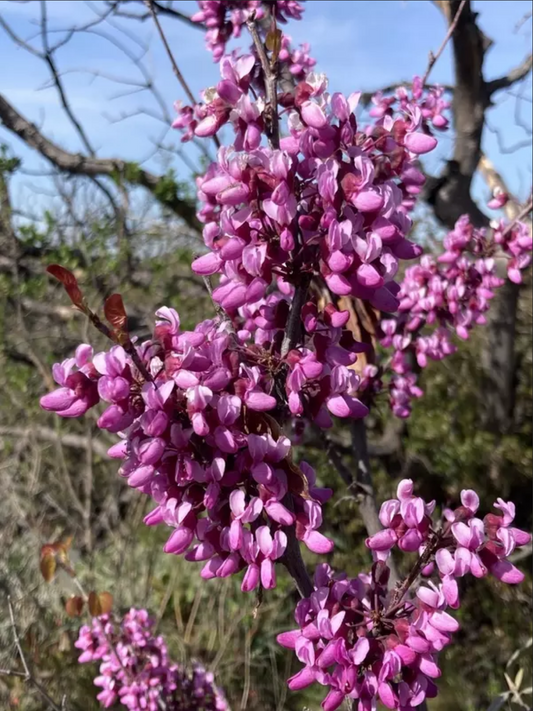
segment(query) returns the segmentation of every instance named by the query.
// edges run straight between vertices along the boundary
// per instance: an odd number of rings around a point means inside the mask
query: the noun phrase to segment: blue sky
[[[319,70],[328,74],[331,91],[370,90],[424,73],[429,51],[438,49],[446,31],[443,17],[429,0],[307,0],[303,22],[291,22],[286,31],[296,43],[309,40]],[[154,143],[166,132],[166,125],[150,116],[140,115],[117,122],[119,117],[141,109],[150,112],[161,110],[148,92],[117,96],[133,89],[88,72],[106,73],[131,80],[140,76],[122,52],[98,35],[87,33],[78,35],[57,53],[72,106],[101,156],[143,161],[145,166],[157,172],[172,166],[184,180],[190,172],[174,150],[180,146],[177,134],[168,130],[164,141],[170,150],[153,158]],[[0,29],[3,71],[1,90],[22,113],[40,126],[45,134],[71,151],[81,150],[81,143],[61,110],[55,88],[46,88],[49,76],[43,62],[13,44]],[[502,152],[496,135],[486,130],[483,147],[512,190],[524,200],[532,183],[532,162],[530,137],[515,121],[517,106],[524,123],[531,125],[531,73],[525,82],[512,88],[524,98],[499,94],[498,105],[489,112],[489,123],[501,132],[504,149],[523,143],[522,149],[512,153]],[[486,59],[486,76],[491,79],[518,65],[531,50],[531,19],[516,32],[516,25],[532,6],[527,0],[490,0],[474,2],[482,29],[495,42]],[[101,29],[137,55],[143,51],[140,45],[120,32],[120,26],[130,30],[146,48],[143,63],[157,85],[170,117],[174,100],[184,98],[151,22],[118,21]],[[170,19],[161,19],[177,61],[195,93],[217,82],[218,69],[204,48],[202,32]],[[79,0],[48,0],[49,25],[54,38],[61,38],[65,28],[86,23],[106,8],[103,2],[84,3]],[[37,22],[41,4],[33,0],[27,3],[1,2],[2,16],[19,35],[40,49]],[[9,144],[23,160],[25,170],[47,170],[46,164],[0,127],[0,142]],[[427,159],[427,169],[436,174],[452,150],[452,136],[443,134],[438,152]],[[432,82],[452,83],[451,54],[448,47],[432,72]],[[35,200],[33,189],[38,178],[20,175],[14,185],[16,201]],[[190,15],[195,11],[196,2],[185,0],[174,5]],[[486,196],[486,187],[478,180],[475,195]],[[196,161],[199,154],[195,147],[187,146],[187,154]],[[235,45],[245,47],[249,39],[243,36]]]

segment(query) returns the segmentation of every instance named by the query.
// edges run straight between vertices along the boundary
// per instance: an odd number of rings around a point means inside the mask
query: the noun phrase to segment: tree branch
[[[434,66],[438,60],[452,36],[456,28],[460,18],[460,16],[466,4],[466,0],[462,0],[456,11],[453,21],[450,23],[448,31],[436,54],[430,53],[428,66],[421,82],[423,88],[424,87]]]
[[[10,670],[2,670],[2,673],[19,676],[32,685],[46,703],[49,709],[53,711],[61,711],[61,709],[47,693],[43,686],[36,680],[31,672],[22,647],[16,623],[13,606],[10,598],[8,595],[7,602],[12,630],[13,640],[23,667],[24,673],[17,673]]]
[[[61,444],[67,447],[80,450],[87,450],[87,437],[68,433],[59,433],[52,429],[42,426],[33,425],[31,428],[23,428],[0,426],[0,437],[5,436],[19,439],[24,438],[34,437],[39,440],[56,444]],[[92,445],[93,452],[102,458],[109,459],[107,452],[108,448],[104,443],[97,440],[93,440]]]
[[[150,191],[159,202],[184,220],[188,226],[196,232],[201,232],[201,226],[196,217],[194,206],[176,195],[162,197],[159,192],[166,176],[159,176],[121,159],[115,158],[100,158],[71,153],[62,148],[45,137],[36,126],[19,113],[4,97],[0,94],[0,123],[20,138],[30,147],[36,150],[60,170],[75,175],[84,175],[88,177],[105,176],[112,178],[123,176],[124,180],[132,184],[139,185]]]
[[[154,0],[153,4],[159,13],[166,15],[179,20],[197,29],[203,30],[204,26],[200,23],[192,21],[191,17],[173,8],[167,7]],[[151,13],[147,12],[140,14],[127,12],[119,9],[122,4],[124,4],[125,0],[115,0],[117,1],[107,3],[112,7],[114,15],[127,18],[134,19],[144,22],[151,17]],[[144,2],[144,0],[139,0],[139,2]]]
[[[498,91],[509,87],[525,78],[529,73],[533,66],[533,55],[529,54],[519,66],[511,70],[508,74],[493,80],[487,82],[486,87],[489,96],[491,96]]]

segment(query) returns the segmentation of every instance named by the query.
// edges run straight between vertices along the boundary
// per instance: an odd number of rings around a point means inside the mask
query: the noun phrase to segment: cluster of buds
[[[514,504],[498,499],[495,505],[502,515],[489,514],[482,520],[476,517],[480,499],[473,490],[461,491],[461,505],[454,510],[446,509],[440,526],[432,521],[435,504],[414,495],[412,480],[403,480],[398,487],[397,498],[383,503],[379,517],[385,528],[366,541],[377,559],[370,574],[361,574],[351,580],[344,574],[336,574],[326,565],[318,566],[315,576],[315,592],[298,603],[295,615],[298,629],[278,635],[278,643],[293,650],[305,667],[289,680],[290,689],[298,690],[316,682],[330,688],[322,704],[325,711],[335,711],[347,699],[358,700],[358,711],[373,711],[378,700],[387,708],[400,710],[416,708],[426,699],[438,695],[435,681],[439,676],[438,655],[452,640],[452,634],[459,629],[459,624],[446,610],[460,607],[457,580],[469,572],[476,577],[492,574],[505,583],[519,584],[524,576],[507,558],[515,549],[532,541],[530,535],[512,526],[515,514]],[[386,561],[394,545],[404,552],[419,552],[409,575],[391,591],[388,587],[389,571]],[[413,588],[422,575],[428,577],[437,570],[440,579],[420,585],[413,593]]]
[[[105,709],[119,703],[131,711],[158,711],[162,708],[172,711],[229,711],[229,707],[220,689],[216,687],[213,675],[198,664],[189,669],[173,664],[169,659],[166,643],[162,637],[154,635],[154,620],[150,618],[146,610],[133,608],[118,622],[108,614],[93,618],[91,626],[82,625],[75,646],[82,651],[78,663],[100,662],[100,675],[95,678],[94,684],[102,689],[97,698]]]

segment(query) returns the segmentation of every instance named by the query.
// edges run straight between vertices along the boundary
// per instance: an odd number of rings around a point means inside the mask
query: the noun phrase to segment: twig
[[[533,195],[529,200],[529,201],[523,209],[512,222],[510,222],[502,233],[502,237],[504,237],[512,231],[516,224],[525,218],[532,211],[533,207]]]
[[[367,435],[365,421],[362,419],[353,421],[351,429],[352,433],[352,451],[356,466],[355,479],[363,490],[359,498],[360,510],[367,531],[370,537],[381,530],[374,490],[369,456],[368,452]],[[399,575],[394,561],[391,557],[388,562],[390,573],[389,583],[391,587],[397,584],[399,580]]]
[[[86,149],[92,157],[96,154],[82,126],[74,114],[66,95],[61,78],[53,57],[53,48],[51,51],[48,40],[48,32],[47,9],[46,0],[41,0],[40,4],[41,10],[41,33],[43,48],[42,58],[48,66],[52,76],[52,80],[58,91],[61,103],[65,112],[73,125]]]
[[[247,21],[247,25],[253,40],[261,65],[263,71],[266,91],[267,105],[265,109],[268,127],[269,141],[272,148],[279,149],[280,136],[279,127],[279,118],[277,108],[277,73],[268,58],[262,41],[259,35],[255,21],[252,19]]]
[[[205,26],[200,23],[192,21],[191,17],[173,8],[167,7],[153,0],[153,4],[161,14],[165,14],[181,21],[197,29],[202,30]],[[111,10],[115,16],[139,20],[142,22],[151,17],[151,12],[140,14],[132,13],[117,9],[121,6],[121,0],[118,1],[110,3],[111,7]]]
[[[0,670],[0,673],[13,676],[18,676],[33,685],[43,699],[53,711],[61,711],[61,709],[47,693],[38,681],[34,677],[31,672],[22,647],[15,619],[14,611],[10,595],[7,599],[14,643],[25,673],[8,670]]]
[[[153,0],[145,0],[145,3],[151,14],[163,44],[172,66],[174,73],[192,105],[196,105],[197,102],[189,86],[179,68],[173,54],[158,18],[154,7]],[[220,148],[220,142],[217,136],[213,135],[213,140],[218,148]]]
[[[449,26],[447,33],[443,41],[436,54],[430,53],[428,66],[422,80],[422,87],[424,87],[431,72],[434,66],[440,57],[456,28],[462,12],[466,4],[467,0],[462,0],[462,1],[452,21]]]

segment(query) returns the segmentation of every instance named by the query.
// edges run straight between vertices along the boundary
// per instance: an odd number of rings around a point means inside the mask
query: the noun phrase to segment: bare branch
[[[203,25],[192,21],[191,17],[173,8],[166,7],[158,2],[153,1],[153,5],[157,9],[158,13],[166,15],[183,22],[197,29],[203,30]],[[112,2],[108,2],[112,9],[115,16],[138,20],[143,22],[151,17],[151,12],[146,12],[141,14],[129,12],[119,9],[126,0],[116,0]],[[145,0],[139,0],[139,2],[143,2]]]
[[[506,75],[490,81],[486,83],[486,89],[489,96],[491,96],[498,91],[509,87],[525,78],[529,73],[533,66],[533,55],[529,54],[519,66],[514,68]]]
[[[166,52],[170,61],[175,75],[193,106],[197,103],[195,98],[189,86],[179,68],[160,23],[155,10],[156,4],[151,0],[145,0],[145,3],[149,9]],[[220,141],[215,134],[212,138],[218,149],[221,146]]]
[[[61,709],[47,693],[43,686],[35,679],[31,672],[22,647],[15,618],[14,611],[10,596],[8,596],[7,600],[12,630],[13,640],[24,670],[24,674],[19,673],[15,675],[20,676],[34,687],[48,707],[54,711],[61,711]],[[14,675],[16,672],[8,671],[8,675]]]
[[[135,171],[128,170],[129,164],[122,159],[89,157],[68,152],[45,137],[34,124],[30,122],[17,111],[4,97],[0,94],[0,122],[8,129],[20,137],[27,145],[36,150],[58,168],[65,172],[76,175],[85,175],[90,177],[101,176],[123,176],[126,181],[146,188],[163,204],[184,220],[190,228],[197,232],[201,231],[201,227],[196,217],[194,206],[174,195],[169,199],[161,200],[158,191],[164,176],[158,176],[135,165]]]
[[[56,444],[61,444],[72,449],[87,450],[87,438],[83,436],[74,434],[57,432],[50,428],[35,425],[30,428],[24,428],[0,426],[0,437],[2,436],[20,439],[33,437],[41,441]],[[107,451],[110,448],[102,442],[94,440],[91,445],[94,453],[103,458],[108,459]]]
[[[442,54],[446,46],[453,34],[458,24],[462,12],[466,4],[466,0],[462,0],[455,14],[453,21],[450,23],[448,31],[436,54],[430,53],[428,66],[422,80],[422,87],[424,87],[434,66]]]

